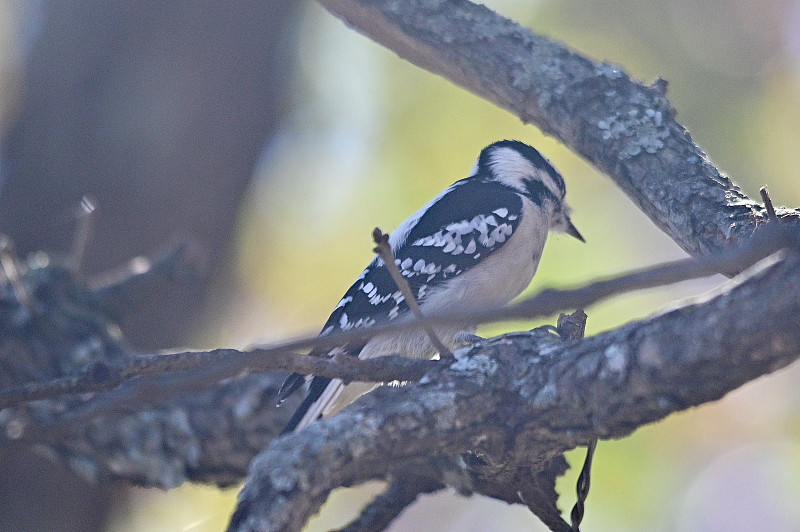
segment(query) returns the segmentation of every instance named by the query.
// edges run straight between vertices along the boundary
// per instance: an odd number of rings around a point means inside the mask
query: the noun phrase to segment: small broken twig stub
[[[763,187],[761,187],[759,191],[763,201],[765,209],[767,212],[769,220],[774,222],[779,221],[773,204],[767,188],[766,186]]]

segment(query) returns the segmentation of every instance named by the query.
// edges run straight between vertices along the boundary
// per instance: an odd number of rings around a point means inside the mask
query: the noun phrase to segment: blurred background
[[[75,230],[75,211],[83,195],[91,195],[99,206],[84,268],[91,275],[157,249],[175,236],[194,236],[210,249],[213,275],[207,287],[164,292],[127,318],[124,330],[135,347],[239,347],[317,331],[346,288],[371,258],[370,230],[377,225],[389,231],[442,189],[467,174],[481,147],[501,138],[517,138],[537,146],[564,173],[575,222],[588,241],[585,245],[563,236],[552,237],[530,292],[546,286],[566,287],[684,255],[609,182],[570,151],[513,116],[410,64],[346,27],[313,2],[293,0],[155,3],[142,0],[0,0],[0,231],[11,236],[22,254],[39,249],[66,254]],[[716,163],[754,199],[765,183],[777,205],[800,205],[800,3],[796,0],[657,1],[491,0],[490,7],[593,58],[619,64],[635,78],[649,83],[659,75],[669,81],[669,96],[680,120]],[[638,430],[629,438],[599,444],[584,528],[593,531],[800,531],[800,368],[796,365],[748,385],[719,401]],[[0,529],[12,531],[216,531],[225,527],[237,491],[190,485],[169,492],[87,483],[59,465],[23,448],[0,449]],[[425,496],[392,525],[391,531],[441,530],[455,532],[545,530],[527,510],[477,497]],[[624,297],[587,309],[589,335],[638,319],[719,285],[724,279],[715,278]],[[308,529],[316,531],[343,525],[381,484],[338,491]],[[575,472],[561,480],[562,510],[572,506]],[[539,322],[486,327],[483,335],[536,326]],[[583,449],[568,457],[579,468]]]

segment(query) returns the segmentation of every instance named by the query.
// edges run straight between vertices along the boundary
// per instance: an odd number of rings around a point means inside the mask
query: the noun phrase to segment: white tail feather
[[[294,430],[300,430],[317,420],[321,415],[324,416],[334,404],[345,387],[342,381],[338,379],[335,379],[330,382],[321,395],[309,408]]]

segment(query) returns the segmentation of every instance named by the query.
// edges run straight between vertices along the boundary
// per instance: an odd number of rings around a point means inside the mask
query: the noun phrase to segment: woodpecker
[[[558,171],[534,148],[517,140],[501,140],[482,150],[468,177],[455,182],[400,225],[389,237],[396,264],[408,282],[423,314],[475,310],[505,305],[525,289],[535,274],[549,231],[562,232],[585,241],[570,219],[570,209],[565,200],[565,183]],[[321,336],[387,322],[412,318],[408,305],[382,260],[376,256],[340,300],[322,329]],[[368,383],[343,384],[342,380],[291,374],[279,391],[278,404],[308,381],[308,394],[285,428],[284,433],[301,429],[321,417],[328,417],[377,385]],[[364,359],[394,354],[415,358],[434,358],[438,352],[424,331],[412,330],[384,334],[332,348],[311,350],[310,356],[332,356],[343,353]],[[435,328],[436,335],[448,349],[455,350],[475,328],[467,330],[462,326],[440,326]]]

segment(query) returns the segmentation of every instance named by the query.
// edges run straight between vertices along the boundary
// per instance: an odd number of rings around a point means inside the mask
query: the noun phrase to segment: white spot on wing
[[[506,234],[503,228],[504,224],[496,228],[491,234],[491,239],[493,239],[497,242],[504,242],[506,238]]]
[[[459,234],[463,235],[471,233],[473,230],[473,224],[469,221],[463,221],[456,225],[456,229]],[[449,229],[452,226],[448,226]]]
[[[344,306],[349,303],[353,300],[353,296],[348,296],[339,301],[339,302],[335,308],[334,310],[338,309]]]

